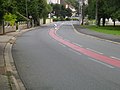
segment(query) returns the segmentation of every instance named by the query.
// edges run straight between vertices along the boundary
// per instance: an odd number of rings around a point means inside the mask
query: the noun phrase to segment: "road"
[[[56,22],[57,26],[58,27],[54,28],[54,23],[47,25],[41,27],[35,30],[26,33],[21,36],[17,39],[16,43],[13,47],[12,51],[16,66],[20,76],[25,85],[27,89],[28,90],[120,90],[120,45],[115,44],[102,40],[95,38],[82,34],[78,34],[76,33],[72,24],[78,22],[74,22],[70,21],[68,22]]]

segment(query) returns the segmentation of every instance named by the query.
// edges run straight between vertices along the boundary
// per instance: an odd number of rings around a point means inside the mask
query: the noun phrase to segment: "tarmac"
[[[7,63],[12,64],[8,62],[10,61],[7,62],[6,57],[7,54],[9,56],[9,53],[7,49],[8,49],[12,50],[10,48],[6,48],[7,46],[11,46],[8,44],[12,44],[13,45],[17,37],[21,35],[23,33],[31,30],[35,30],[32,28],[31,29],[21,30],[22,31],[11,32],[4,35],[0,35],[0,90],[25,90],[25,88],[20,89],[17,83],[16,82],[15,78],[12,79],[14,82],[12,82],[12,84],[11,85],[11,80],[10,81],[8,70],[9,72],[9,67]],[[83,28],[77,24],[75,25],[74,26],[74,27],[78,33],[83,33],[83,34],[92,36],[98,38],[109,41],[113,43],[118,44],[120,45],[120,36],[105,34],[93,31]],[[13,68],[13,65],[11,65],[10,68]],[[13,88],[13,86],[17,87],[18,88]],[[9,57],[8,56],[7,58],[9,61]],[[15,61],[11,62],[14,63],[14,62]],[[14,83],[16,84],[12,85]]]
[[[101,33],[94,31],[90,30],[80,26],[81,25],[75,24],[74,27],[77,31],[77,32],[85,34],[91,36],[93,36],[100,39],[106,40],[113,43],[120,44],[120,36],[117,35],[113,35]]]

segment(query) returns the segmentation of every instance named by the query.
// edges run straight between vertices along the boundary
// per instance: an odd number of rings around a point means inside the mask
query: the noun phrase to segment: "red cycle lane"
[[[118,67],[120,68],[120,61],[116,59],[111,58],[97,53],[91,51],[81,47],[69,42],[70,41],[66,41],[58,36],[57,37],[56,30],[51,29],[49,32],[49,35],[56,40],[65,45],[71,48],[76,51],[88,56],[95,59],[105,63],[109,64],[113,66]]]

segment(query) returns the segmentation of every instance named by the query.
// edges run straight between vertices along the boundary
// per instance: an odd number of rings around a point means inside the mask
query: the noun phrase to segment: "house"
[[[60,4],[60,0],[47,0],[47,3],[51,4],[50,3],[56,4]]]

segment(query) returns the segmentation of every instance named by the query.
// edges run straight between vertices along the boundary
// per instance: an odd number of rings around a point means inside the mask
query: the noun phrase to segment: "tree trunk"
[[[98,18],[97,22],[97,26],[100,26],[100,22],[101,18]]]
[[[2,22],[3,34],[5,34],[5,30],[4,21]]]
[[[102,25],[105,26],[105,18],[103,18],[103,20],[102,23],[103,21]]]
[[[115,23],[116,25],[115,20],[113,20],[114,24],[114,28],[116,26]]]

